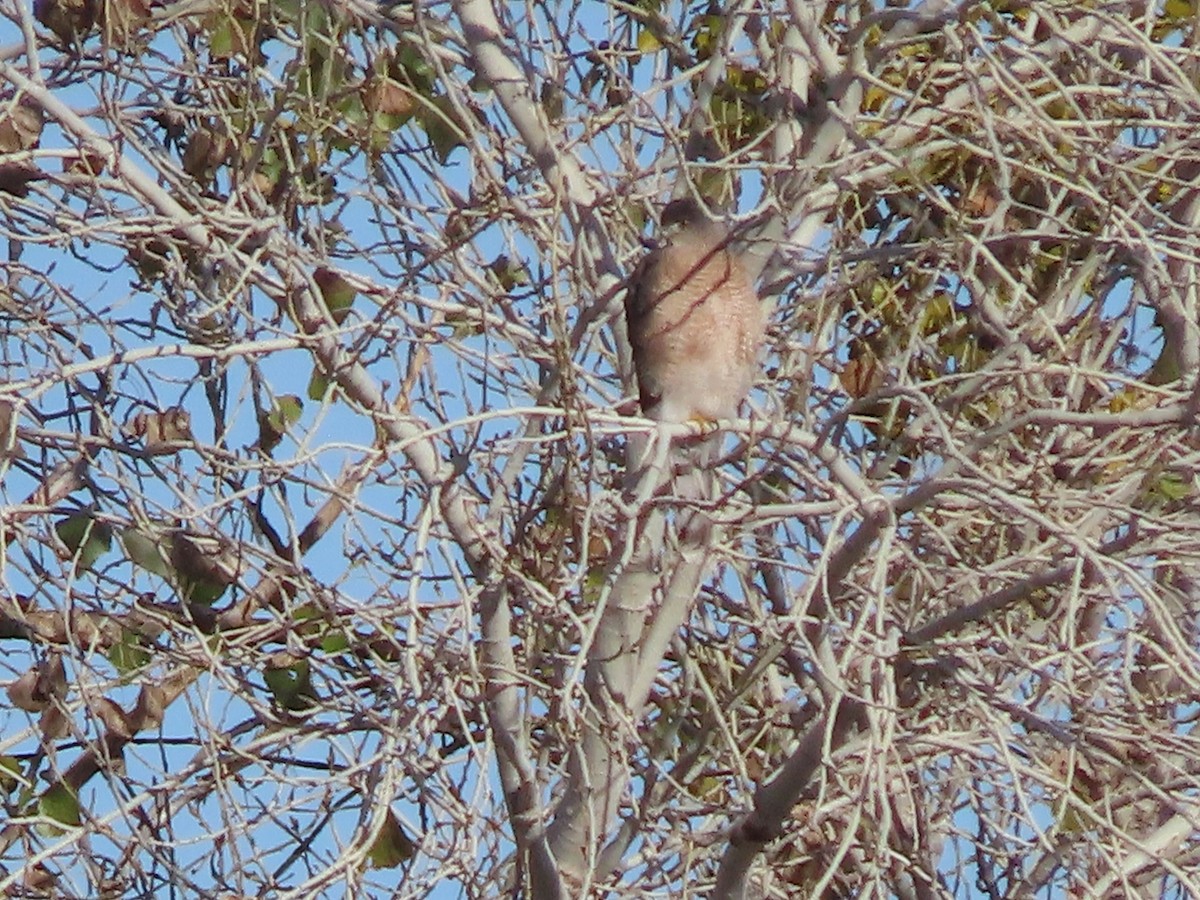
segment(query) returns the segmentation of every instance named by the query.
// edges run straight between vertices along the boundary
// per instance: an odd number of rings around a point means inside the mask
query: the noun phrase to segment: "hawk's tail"
[[[711,512],[720,498],[720,484],[717,472],[717,464],[723,453],[724,434],[720,432],[708,435],[699,440],[668,441],[661,431],[657,434],[642,434],[630,435],[627,446],[627,488],[642,502],[654,496],[670,498],[680,539],[687,544],[706,544],[711,531]]]
[[[673,495],[679,502],[677,513],[678,532],[682,541],[688,544],[703,544],[708,542],[712,528],[711,513],[720,498],[720,482],[716,466],[723,454],[724,432],[716,432],[689,446],[672,446],[673,480]]]

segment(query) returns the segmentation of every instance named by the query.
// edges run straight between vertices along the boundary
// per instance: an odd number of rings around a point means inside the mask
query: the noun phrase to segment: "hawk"
[[[761,303],[741,258],[729,248],[730,235],[726,228],[709,218],[700,205],[690,197],[669,202],[661,218],[666,241],[648,254],[638,268],[625,296],[626,320],[643,415],[663,423],[710,422],[735,417],[755,378],[765,323]]]

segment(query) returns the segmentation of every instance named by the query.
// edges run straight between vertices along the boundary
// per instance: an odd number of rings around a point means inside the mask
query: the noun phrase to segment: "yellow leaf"
[[[662,45],[658,38],[650,29],[643,27],[640,31],[637,38],[637,49],[642,53],[653,53],[660,49]]]
[[[1192,17],[1196,11],[1196,4],[1195,0],[1166,0],[1163,10],[1163,17],[1170,19],[1180,19]]]

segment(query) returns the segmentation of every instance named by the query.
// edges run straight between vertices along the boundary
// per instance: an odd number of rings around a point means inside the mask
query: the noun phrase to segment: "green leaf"
[[[297,395],[281,395],[274,400],[271,410],[260,417],[259,447],[265,452],[269,452],[276,447],[292,425],[299,421],[303,408],[302,400]]]
[[[112,528],[106,524],[95,520],[92,513],[84,512],[69,517],[58,522],[55,527],[56,534],[78,564],[80,570],[90,569],[95,562],[110,549],[112,540]]]
[[[274,7],[277,14],[281,20],[292,26],[299,24],[304,9],[307,5],[307,0],[274,0]]]
[[[166,578],[170,571],[161,542],[135,528],[125,528],[120,534],[119,539],[128,559],[143,570]]]
[[[308,398],[316,402],[322,401],[333,382],[315,367],[310,377],[306,393]]]
[[[284,143],[290,134],[290,125],[285,124],[280,126],[279,132],[285,135],[279,142],[267,146],[263,152],[255,173],[256,184],[264,196],[271,197],[289,171],[290,161],[294,156],[294,148],[290,143],[285,147]]]
[[[81,813],[77,796],[63,782],[58,782],[47,789],[38,799],[38,810],[40,814],[63,825],[71,827],[78,827],[81,823]]]
[[[387,149],[391,144],[393,134],[412,116],[377,112],[372,116],[369,137],[369,149],[374,153],[378,153]]]
[[[188,602],[200,606],[212,606],[226,592],[228,585],[214,581],[193,579],[181,577],[178,581],[179,594]]]
[[[465,130],[459,122],[451,99],[443,94],[432,99],[431,104],[422,110],[421,123],[439,162],[443,164],[447,163],[450,155],[456,148],[466,146]]]
[[[230,58],[233,54],[234,43],[233,36],[233,23],[229,18],[224,19],[210,31],[209,52],[213,59],[223,60]]]
[[[169,560],[172,566],[172,576],[181,596],[191,603],[208,606],[215,602],[238,577],[238,556],[231,546],[220,540],[207,536],[193,535],[177,532],[171,536]]]
[[[282,395],[277,398],[272,412],[273,422],[284,429],[299,421],[303,408],[303,404],[300,398],[295,395]]]
[[[264,680],[276,702],[281,708],[291,710],[302,710],[311,708],[314,695],[311,683],[311,668],[307,659],[291,660],[285,662],[275,659],[268,662],[263,671]]]
[[[0,793],[11,794],[21,783],[23,776],[23,766],[17,757],[9,755],[0,755]]]
[[[142,643],[142,638],[138,633],[123,627],[119,640],[111,646],[107,654],[108,660],[120,674],[126,675],[141,669],[150,662],[151,656],[149,652]]]
[[[325,267],[320,267],[314,273],[314,279],[320,291],[325,304],[334,322],[340,324],[345,320],[357,295],[357,291],[347,279],[335,271]]]
[[[381,869],[394,868],[413,857],[416,848],[414,843],[405,833],[394,813],[389,809],[384,824],[368,852],[368,858],[372,867]]]
[[[389,72],[399,81],[411,87],[420,94],[427,96],[431,94],[435,83],[436,71],[417,46],[411,42],[401,47]]]
[[[345,632],[341,631],[335,632],[331,631],[322,638],[320,647],[323,651],[330,654],[335,654],[343,652],[349,648],[350,644],[349,640]]]
[[[1159,477],[1156,487],[1156,492],[1164,499],[1170,501],[1177,501],[1185,499],[1191,492],[1191,481],[1186,479],[1178,472],[1167,472]]]
[[[1182,373],[1178,343],[1171,335],[1167,335],[1158,357],[1144,379],[1147,384],[1159,386],[1170,384],[1179,379]]]
[[[245,54],[253,33],[253,26],[247,27],[246,23],[234,19],[228,16],[221,16],[220,20],[212,29],[210,33],[209,50],[210,56],[215,60],[228,60],[234,56]]]
[[[586,603],[597,603],[609,576],[607,565],[597,565],[589,568],[582,587],[582,597]]]

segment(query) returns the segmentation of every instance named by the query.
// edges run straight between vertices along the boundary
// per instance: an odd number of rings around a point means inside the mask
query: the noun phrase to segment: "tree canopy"
[[[1200,591],[1200,103],[1196,0],[727,1],[325,2],[318,0],[0,0],[0,569],[0,892],[25,897],[1023,897],[1200,895],[1197,596]],[[741,419],[721,423],[710,488],[697,498],[678,491],[678,457],[712,429],[655,425],[639,415],[621,299],[667,200],[690,195],[731,226],[771,316],[762,370]],[[663,450],[645,469],[628,462],[639,439]]]

